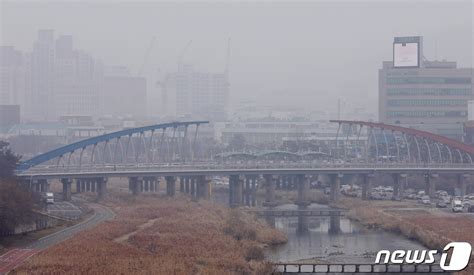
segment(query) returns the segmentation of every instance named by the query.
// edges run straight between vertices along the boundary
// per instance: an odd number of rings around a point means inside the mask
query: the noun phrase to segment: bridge
[[[99,199],[105,195],[108,178],[125,177],[129,179],[129,189],[134,194],[157,191],[160,179],[165,181],[167,194],[174,197],[176,190],[198,198],[208,199],[212,175],[229,178],[229,204],[233,206],[245,205],[255,205],[256,190],[262,185],[265,189],[265,206],[275,206],[275,187],[280,186],[295,186],[298,191],[297,205],[309,205],[308,191],[310,183],[317,176],[324,176],[331,185],[331,200],[338,201],[340,186],[344,178],[355,178],[362,184],[362,199],[369,199],[375,174],[388,174],[392,176],[395,197],[403,193],[404,181],[408,174],[423,177],[426,184],[426,193],[433,197],[440,173],[457,175],[459,188],[465,195],[474,167],[472,160],[474,148],[463,143],[418,130],[380,123],[336,120],[339,125],[334,145],[329,147],[320,146],[318,151],[303,152],[271,151],[261,153],[235,152],[212,154],[209,145],[198,138],[199,125],[209,123],[205,121],[175,122],[129,129],[87,139],[58,148],[25,161],[18,166],[17,174],[31,189],[42,192],[48,190],[48,181],[58,179],[62,182],[65,200],[70,199],[72,182],[76,182],[76,192],[92,191],[98,193]],[[366,143],[359,143],[363,130],[367,137]],[[232,159],[236,156],[246,156],[236,161]],[[285,156],[276,162],[275,156]],[[189,134],[191,128],[195,133]],[[351,135],[357,138],[348,139]]]

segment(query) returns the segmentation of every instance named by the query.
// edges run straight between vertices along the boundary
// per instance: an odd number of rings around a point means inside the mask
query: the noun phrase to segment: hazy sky
[[[286,2],[248,2],[226,1],[216,2],[108,1],[91,1],[87,2],[65,1],[1,2],[1,44],[14,46],[21,50],[30,50],[39,28],[55,29],[56,34],[70,34],[74,36],[76,48],[82,48],[107,64],[127,65],[135,74],[141,65],[152,37],[157,37],[147,65],[145,75],[156,78],[159,67],[162,74],[176,69],[178,56],[189,40],[194,40],[184,58],[203,70],[212,71],[222,71],[225,63],[227,38],[231,36],[231,97],[233,103],[243,100],[251,100],[261,104],[286,105],[290,107],[301,106],[305,108],[335,110],[337,97],[341,97],[351,104],[365,106],[375,113],[377,98],[377,74],[383,60],[391,60],[393,36],[424,35],[425,55],[428,59],[438,58],[458,61],[460,67],[470,67],[473,62],[473,6],[472,1],[338,1]],[[158,91],[150,90],[150,95]]]

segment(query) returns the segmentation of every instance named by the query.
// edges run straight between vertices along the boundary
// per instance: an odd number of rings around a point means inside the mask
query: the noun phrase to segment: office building
[[[383,67],[379,71],[379,121],[389,124],[398,124],[427,131],[461,141],[463,133],[463,123],[467,120],[468,110],[468,101],[473,98],[472,87],[472,68],[458,68],[457,63],[452,61],[428,61],[423,55],[423,45],[421,37],[400,37],[394,39],[394,61],[383,62]]]
[[[0,104],[6,105],[10,105],[14,104],[16,105],[20,104],[23,99],[25,87],[24,62],[23,54],[19,51],[10,46],[0,46]]]

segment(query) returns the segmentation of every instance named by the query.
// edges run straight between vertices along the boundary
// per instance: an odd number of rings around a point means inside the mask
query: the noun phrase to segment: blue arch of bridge
[[[172,128],[176,128],[182,126],[206,124],[210,121],[190,121],[188,122],[176,122],[160,124],[128,129],[106,134],[79,141],[47,152],[34,157],[30,159],[20,163],[16,170],[22,171],[26,170],[32,167],[64,155],[86,147],[92,145],[111,140],[117,138],[125,136],[129,136],[137,133],[141,133],[161,129]]]

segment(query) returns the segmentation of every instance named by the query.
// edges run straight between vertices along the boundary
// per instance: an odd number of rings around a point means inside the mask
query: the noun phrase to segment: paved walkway
[[[44,237],[29,244],[24,247],[14,248],[11,249],[4,254],[0,256],[0,274],[5,274],[21,264],[27,259],[42,250],[68,239],[69,238],[82,231],[93,227],[104,221],[114,218],[115,214],[110,209],[98,204],[88,204],[94,210],[94,214],[84,221]]]

